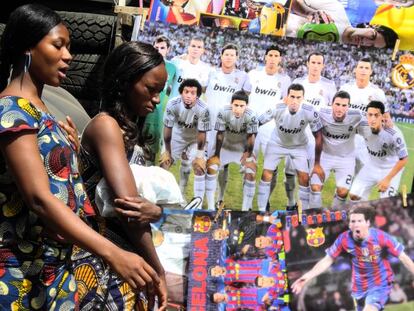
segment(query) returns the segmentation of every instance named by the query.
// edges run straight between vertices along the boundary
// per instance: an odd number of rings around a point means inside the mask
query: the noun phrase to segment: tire
[[[116,23],[116,16],[97,14],[72,12],[58,11],[59,14],[69,29],[71,37],[71,52],[77,54],[108,54],[112,46],[113,31]]]
[[[99,96],[100,74],[106,57],[105,55],[87,54],[79,54],[74,56],[67,73],[67,78],[63,81],[61,86],[68,91],[79,100],[83,99],[96,100]]]

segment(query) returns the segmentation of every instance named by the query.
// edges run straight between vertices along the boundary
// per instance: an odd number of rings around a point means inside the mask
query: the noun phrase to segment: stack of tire
[[[116,15],[108,15],[87,13],[58,11],[69,30],[71,35],[71,51],[73,58],[67,76],[61,86],[74,96],[82,105],[91,117],[95,115],[99,108],[99,100],[101,72],[102,67],[107,56],[113,46],[115,31],[116,19]],[[5,24],[0,24],[0,37],[5,29]]]
[[[99,106],[100,81],[101,77],[102,67],[108,54],[113,47],[116,21],[116,16],[112,15],[93,14],[89,13],[69,12],[58,11],[69,30],[71,35],[71,51],[73,58],[67,76],[62,85],[69,92],[78,99],[89,115],[92,117],[98,112]]]

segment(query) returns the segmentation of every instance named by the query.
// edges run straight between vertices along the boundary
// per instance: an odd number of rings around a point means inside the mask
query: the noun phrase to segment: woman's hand
[[[115,207],[115,211],[121,216],[127,219],[128,223],[132,221],[142,224],[158,221],[162,215],[162,208],[141,197],[125,197],[125,199],[114,199]]]
[[[80,148],[80,144],[77,127],[76,126],[72,119],[68,116],[66,116],[67,125],[63,121],[58,121],[58,123],[66,132],[68,136],[69,141],[73,144],[74,149],[76,153],[79,153]]]
[[[147,264],[143,258],[131,252],[125,251],[117,247],[116,247],[115,251],[110,252],[110,255],[106,259],[109,264],[113,270],[121,276],[121,278],[125,281],[135,290],[147,287],[159,287],[160,279],[157,274],[155,270],[148,264]]]

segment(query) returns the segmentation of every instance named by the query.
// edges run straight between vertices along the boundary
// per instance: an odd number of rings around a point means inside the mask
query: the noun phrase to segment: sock
[[[228,179],[228,166],[225,166],[223,170],[219,171],[218,181],[219,185],[219,190],[218,201],[222,201],[223,200],[226,187]]]
[[[206,191],[205,191],[208,207],[209,210],[214,210],[215,208],[215,194],[217,183],[217,176],[215,173],[214,175],[206,174],[206,180],[205,187]]]
[[[321,208],[322,206],[322,201],[321,192],[319,191],[312,191],[312,190],[310,191],[309,206],[311,208]]]
[[[203,200],[204,199],[205,187],[205,175],[200,175],[202,176],[196,175],[194,177],[194,197],[199,197]]]
[[[334,198],[332,204],[332,206],[336,206],[339,207],[344,205],[346,201],[346,198],[339,197],[335,192]]]
[[[184,197],[185,195],[185,190],[187,186],[189,177],[191,170],[191,162],[188,160],[183,160],[181,161],[180,172],[180,178],[179,187]]]
[[[250,181],[246,179],[244,182],[243,191],[243,196],[242,211],[247,211],[251,209],[252,207],[253,198],[255,193],[255,181]]]
[[[257,201],[259,211],[264,211],[266,210],[266,206],[269,199],[270,189],[270,182],[266,182],[262,180],[260,180],[258,188],[258,192]]]
[[[302,206],[302,210],[305,210],[309,208],[309,200],[310,192],[310,188],[308,185],[307,187],[299,185],[299,199],[301,200]]]
[[[288,200],[288,206],[294,206],[296,203],[294,192],[295,188],[295,175],[287,174],[285,176],[285,187],[286,193]]]

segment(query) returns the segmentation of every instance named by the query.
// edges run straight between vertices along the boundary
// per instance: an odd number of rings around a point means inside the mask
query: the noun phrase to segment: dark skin
[[[147,288],[151,307],[154,301],[154,288],[158,297],[159,303],[159,310],[166,310],[167,300],[167,291],[164,270],[158,258],[153,244],[149,222],[158,220],[162,213],[161,208],[138,195],[133,175],[128,162],[122,132],[116,120],[106,113],[100,113],[87,125],[82,137],[82,146],[99,159],[101,171],[109,186],[114,194],[116,207],[122,227],[138,253],[150,264],[160,278],[160,284],[153,283],[155,288],[149,282]],[[145,116],[154,109],[159,102],[159,94],[162,90],[167,77],[164,64],[161,64],[144,74],[127,92],[126,101],[131,120],[135,120],[139,116]]]
[[[134,289],[144,286],[148,282],[160,283],[159,279],[155,271],[142,260],[138,255],[121,249],[86,225],[69,207],[51,193],[49,181],[39,150],[36,130],[26,130],[19,132],[0,135],[0,149],[15,183],[27,206],[41,218],[50,237],[62,243],[73,243],[101,257]],[[40,99],[44,84],[59,86],[64,70],[72,58],[69,52],[69,33],[63,24],[59,24],[50,31],[37,45],[30,49],[32,57],[32,64],[26,74],[23,70],[23,54],[22,61],[14,66],[10,83],[0,95],[0,97],[11,95],[23,97],[29,100],[38,109],[48,113],[46,106]]]

